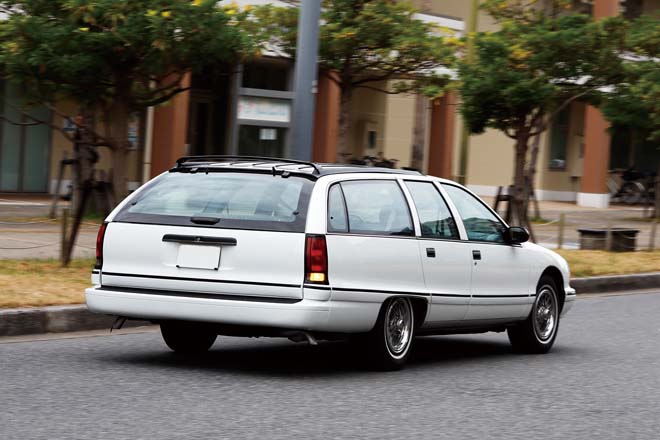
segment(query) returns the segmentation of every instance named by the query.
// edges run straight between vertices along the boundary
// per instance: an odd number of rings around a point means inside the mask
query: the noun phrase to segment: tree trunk
[[[525,181],[526,185],[525,199],[523,208],[526,220],[529,220],[529,204],[530,200],[534,195],[534,200],[536,204],[535,209],[535,217],[541,217],[540,210],[538,206],[538,201],[534,194],[534,188],[535,176],[537,168],[538,156],[543,124],[543,118],[539,118],[533,128],[537,133],[534,137],[532,142],[529,163],[527,169],[527,173]],[[527,226],[532,241],[536,242],[531,222],[527,221]]]
[[[423,95],[419,93],[415,95],[415,116],[413,132],[413,138],[411,164],[411,167],[421,171],[423,167],[424,156],[426,120],[426,99]]]
[[[353,151],[348,139],[350,126],[350,103],[352,94],[352,90],[348,87],[344,87],[345,82],[342,82],[341,96],[340,101],[339,130],[338,137],[337,160],[338,163],[343,163],[347,162],[348,157],[352,155]]]
[[[657,176],[656,174],[655,187],[655,206],[654,217],[659,218],[660,218],[660,163],[659,161]]]
[[[121,201],[127,194],[127,162],[129,142],[128,141],[128,131],[130,112],[127,104],[122,101],[116,101],[113,105],[108,121],[109,141],[111,145],[112,155],[112,185],[114,200],[117,202]]]
[[[514,194],[510,194],[511,211],[512,215],[510,220],[511,224],[518,226],[529,227],[528,219],[525,211],[526,185],[525,177],[526,177],[525,168],[527,155],[529,136],[529,129],[525,128],[520,130],[516,134],[514,173],[514,182],[511,189]]]

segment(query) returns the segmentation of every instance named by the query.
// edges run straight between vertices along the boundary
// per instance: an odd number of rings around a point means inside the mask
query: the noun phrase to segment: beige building
[[[243,154],[287,157],[291,118],[293,62],[277,53],[267,53],[259,61],[231,68],[220,79],[195,74],[188,78],[192,89],[178,96],[169,103],[135,116],[130,136],[134,146],[127,169],[131,188],[170,167],[179,156],[187,154]],[[562,113],[543,135],[535,185],[537,198],[543,200],[574,201],[584,206],[603,207],[610,203],[606,184],[610,169],[649,166],[655,170],[660,159],[656,147],[630,143],[629,133],[607,133],[608,126],[597,109],[576,103]],[[354,157],[377,156],[397,160],[397,167],[411,166],[416,115],[419,110],[416,96],[383,94],[372,89],[357,89],[352,99],[349,137]],[[0,192],[48,192],[53,190],[60,161],[73,147],[59,132],[27,127],[16,129],[3,124],[0,148]],[[458,178],[462,123],[459,112],[460,98],[452,93],[440,99],[424,102],[422,124],[424,152],[423,172],[450,178]],[[484,134],[470,137],[466,178],[467,185],[480,195],[494,195],[499,186],[510,185],[513,172],[513,146],[511,140],[498,131],[488,130]],[[323,75],[319,75],[315,120],[313,155],[316,161],[335,161],[339,110],[339,91],[336,84]],[[465,0],[416,0],[420,19],[434,22],[459,34],[464,33],[472,2]],[[575,0],[597,17],[626,13],[630,15],[660,10],[660,0]],[[495,26],[491,18],[481,11],[477,21],[478,30],[494,30]],[[109,152],[100,149],[100,169],[109,170]],[[68,121],[51,114],[53,124],[65,128]],[[374,88],[387,89],[388,83],[374,84]],[[64,109],[76,113],[72,103]],[[251,3],[258,0],[242,0]]]

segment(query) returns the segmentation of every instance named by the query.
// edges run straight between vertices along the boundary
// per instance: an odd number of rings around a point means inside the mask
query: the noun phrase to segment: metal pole
[[[300,160],[312,160],[312,149],[315,107],[315,99],[317,76],[317,64],[320,14],[321,10],[321,0],[302,0],[300,8],[294,79],[294,97],[291,144],[289,154],[292,158]]]
[[[467,31],[467,41],[466,62],[473,62],[475,57],[474,36],[477,30],[477,26],[479,6],[479,0],[472,0],[470,14],[466,31]],[[469,155],[469,144],[470,132],[464,120],[463,122],[460,143],[460,152],[459,173],[457,177],[458,182],[465,185],[467,181],[467,170]]]

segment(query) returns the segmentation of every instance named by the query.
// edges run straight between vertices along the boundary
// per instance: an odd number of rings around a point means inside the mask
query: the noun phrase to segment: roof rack
[[[268,163],[273,162],[282,162],[282,164],[277,166],[281,166],[291,164],[296,164],[309,166],[314,169],[314,174],[320,174],[321,170],[319,166],[312,162],[298,160],[278,158],[269,157],[253,156],[229,155],[202,155],[198,156],[186,156],[179,158],[176,162],[176,166],[180,167],[187,162],[201,161],[202,162],[225,162],[236,161],[241,162],[252,161],[256,161]]]

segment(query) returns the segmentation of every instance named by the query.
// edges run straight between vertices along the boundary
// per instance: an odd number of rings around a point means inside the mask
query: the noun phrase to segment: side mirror
[[[521,227],[514,226],[507,229],[504,234],[504,237],[507,242],[511,244],[518,244],[523,243],[528,241],[530,237],[529,232],[525,228]]]

